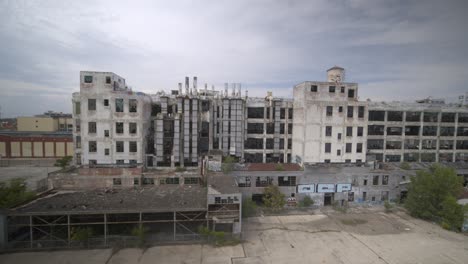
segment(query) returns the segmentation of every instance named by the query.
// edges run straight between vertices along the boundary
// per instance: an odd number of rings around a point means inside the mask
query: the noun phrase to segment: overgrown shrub
[[[223,161],[221,170],[222,168],[223,173],[228,174],[233,170],[236,159],[234,157],[230,156],[226,156]]]
[[[53,165],[55,166],[60,167],[63,169],[64,169],[69,166],[69,165],[73,158],[71,157],[73,156],[66,156],[64,157],[55,161],[57,162]]]
[[[142,247],[144,246],[146,241],[146,237],[148,229],[142,226],[138,226],[138,227],[133,228],[131,232],[132,235],[137,237],[138,239],[138,244],[141,248]]]
[[[8,182],[0,182],[0,208],[10,208],[30,200],[34,198],[35,193],[27,190],[25,180],[19,178],[17,179],[13,179]]]
[[[284,171],[284,165],[280,163],[278,163],[275,168],[277,172],[278,171]]]
[[[400,166],[401,169],[406,170],[410,170],[411,168],[410,164],[407,162],[402,162]]]
[[[175,171],[178,172],[182,172],[186,171],[186,168],[184,167],[177,166],[179,167],[176,167]]]
[[[385,201],[384,203],[385,211],[386,213],[390,213],[394,207],[389,201]]]
[[[299,202],[299,207],[309,207],[313,205],[314,204],[314,200],[309,197],[310,196],[306,196],[301,200]]]
[[[89,239],[92,237],[93,233],[92,229],[89,227],[79,227],[77,228],[75,227],[71,229],[71,240],[80,242],[81,243],[85,246],[87,247],[89,242]]]

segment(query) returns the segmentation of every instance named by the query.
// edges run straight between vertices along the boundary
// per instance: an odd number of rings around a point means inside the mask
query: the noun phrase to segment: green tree
[[[61,167],[63,169],[64,169],[68,166],[72,159],[72,156],[66,156],[62,158],[57,160],[55,164],[54,165],[54,166]]]
[[[250,199],[243,199],[242,202],[242,217],[249,217],[255,214],[257,207],[256,203]]]
[[[285,203],[285,194],[281,193],[278,187],[279,186],[271,185],[264,189],[264,192],[263,201],[266,207],[274,210],[278,210],[284,207]]]
[[[26,185],[24,179],[19,178],[17,179],[13,179],[6,183],[4,182],[0,182],[0,208],[10,208],[25,202],[34,198],[35,193],[27,190]]]
[[[80,227],[76,228],[72,228],[71,231],[71,240],[80,242],[81,243],[85,246],[87,247],[89,242],[89,238],[91,238],[93,234],[93,230],[89,227]]]
[[[226,156],[222,164],[222,171],[226,174],[228,174],[233,170],[235,161],[236,161],[234,157],[230,156]]]
[[[464,213],[463,206],[458,204],[456,199],[455,198],[451,196],[447,196],[444,200],[442,204],[442,209],[441,214],[442,220],[441,224],[444,228],[454,230],[456,231],[460,229],[463,224],[464,220]]]
[[[457,175],[454,169],[438,165],[434,165],[428,170],[422,170],[418,171],[416,176],[411,177],[411,182],[408,187],[408,196],[405,202],[405,206],[412,216],[440,223],[445,220],[449,225],[458,223],[455,219],[459,219],[459,214],[463,215],[461,208],[457,210],[456,197],[462,192],[463,186],[463,179]],[[460,228],[461,224],[455,228]]]

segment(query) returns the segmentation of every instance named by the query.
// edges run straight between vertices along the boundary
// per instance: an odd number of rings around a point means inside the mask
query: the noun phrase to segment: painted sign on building
[[[298,185],[297,190],[298,193],[314,193],[315,191],[315,184],[301,184],[303,185]]]
[[[351,188],[351,184],[337,184],[337,192],[347,192],[351,191],[352,187]]]
[[[318,184],[317,187],[317,192],[320,193],[334,193],[335,191],[335,185],[333,184]]]

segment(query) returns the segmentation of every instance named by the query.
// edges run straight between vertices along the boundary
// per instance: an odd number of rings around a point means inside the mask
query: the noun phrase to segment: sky
[[[276,96],[292,97],[292,86],[305,81],[326,81],[326,69],[336,65],[346,68],[346,81],[359,83],[359,100],[386,101],[401,100],[410,101],[430,96],[454,101],[468,90],[468,0],[424,0],[417,1],[367,0],[242,1],[204,0],[194,1],[122,1],[0,0],[0,106],[1,118],[39,114],[48,110],[71,112],[71,94],[79,91],[79,70],[110,71],[124,77],[133,90],[149,93],[177,89],[177,83],[184,81],[185,76],[198,76],[199,87],[206,83],[222,91],[224,83],[242,83],[243,94],[247,89],[250,96],[265,96],[268,90]]]

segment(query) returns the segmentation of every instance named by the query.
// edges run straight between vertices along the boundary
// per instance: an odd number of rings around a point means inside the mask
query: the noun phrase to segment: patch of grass
[[[340,219],[341,223],[345,225],[349,225],[354,226],[367,223],[369,221],[362,219]]]

